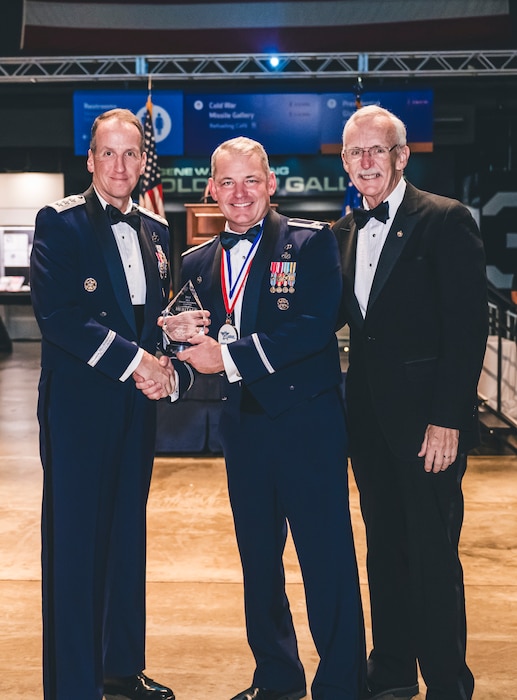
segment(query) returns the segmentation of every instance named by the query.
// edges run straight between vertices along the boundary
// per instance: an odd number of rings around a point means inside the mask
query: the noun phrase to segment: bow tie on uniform
[[[220,233],[220,241],[222,246],[225,250],[229,250],[239,242],[245,239],[253,243],[261,230],[261,225],[258,224],[243,233],[239,234],[228,231],[224,231]]]
[[[136,208],[127,214],[123,214],[119,209],[109,204],[106,207],[106,212],[111,224],[115,224],[121,222],[126,222],[131,226],[138,232],[140,228],[140,214]]]
[[[367,210],[360,208],[353,208],[353,217],[358,229],[362,229],[371,218],[375,218],[385,224],[389,216],[389,205],[387,201],[383,202],[373,209]]]

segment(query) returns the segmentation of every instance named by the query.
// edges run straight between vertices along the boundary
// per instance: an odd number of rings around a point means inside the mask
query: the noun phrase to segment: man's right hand
[[[158,358],[145,351],[142,359],[132,376],[137,386],[149,399],[156,400],[169,396],[175,389],[175,376],[174,369],[169,358],[165,356]]]

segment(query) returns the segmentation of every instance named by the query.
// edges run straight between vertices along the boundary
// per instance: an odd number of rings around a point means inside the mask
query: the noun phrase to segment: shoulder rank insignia
[[[85,197],[80,194],[72,195],[49,204],[49,206],[55,209],[58,213],[63,212],[78,206],[85,204]]]
[[[156,220],[162,224],[168,227],[168,222],[165,218],[160,215],[138,204],[137,203],[136,208],[142,215],[147,216]]]
[[[320,230],[328,226],[328,222],[313,220],[309,220],[301,218],[290,218],[287,223],[287,225],[299,228],[308,228]]]
[[[219,236],[215,236],[195,246],[191,247],[184,251],[181,255],[182,257],[205,246],[214,242],[218,237]]]

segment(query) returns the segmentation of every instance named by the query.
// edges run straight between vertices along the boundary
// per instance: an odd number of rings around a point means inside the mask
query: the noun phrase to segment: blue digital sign
[[[223,141],[238,136],[246,136],[260,141],[269,154],[316,154],[320,152],[320,120],[321,100],[318,94],[242,94],[210,95],[202,94],[185,96],[185,154],[192,156],[209,155]]]
[[[153,95],[153,118],[158,155],[201,157],[209,158],[214,149],[225,140],[239,135],[254,138],[262,143],[269,155],[294,155],[305,156],[339,152],[341,148],[341,134],[345,122],[356,109],[355,93],[277,93],[184,94],[179,91],[156,91]],[[377,104],[391,110],[406,124],[411,150],[431,151],[433,143],[433,90],[399,90],[398,91],[366,92],[361,95],[362,105]],[[77,91],[74,95],[74,142],[76,155],[86,155],[89,145],[91,126],[96,116],[105,111],[117,107],[128,108],[144,120],[147,91]]]
[[[86,155],[89,147],[91,127],[96,117],[103,112],[115,108],[125,108],[130,110],[144,122],[148,92],[143,91],[75,91],[74,96],[74,146],[76,155]],[[152,93],[153,113],[153,120],[157,155],[183,155],[183,94],[179,91],[157,91]]]
[[[433,142],[433,90],[413,90],[409,91],[366,92],[361,95],[361,106],[376,104],[389,110],[401,119],[406,126],[408,143],[418,146],[418,150],[431,150]],[[344,124],[357,108],[354,94],[321,94],[322,105],[321,110],[321,143],[324,151],[327,145],[338,144],[341,148],[341,138]]]
[[[287,94],[198,94],[185,96],[185,155],[194,157],[210,154],[221,142],[236,136],[248,136],[261,142],[270,155],[310,155],[340,151],[342,130],[345,122],[356,108],[355,93],[310,94],[291,93]],[[406,125],[408,133],[408,142],[417,146],[417,150],[432,150],[433,136],[433,92],[429,90],[412,90],[363,93],[362,104],[379,104],[396,114]]]

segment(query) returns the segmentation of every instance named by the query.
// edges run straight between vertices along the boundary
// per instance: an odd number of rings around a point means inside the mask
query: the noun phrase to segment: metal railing
[[[485,362],[484,371],[488,372],[495,385],[495,393],[488,397],[479,392],[482,405],[499,419],[510,429],[517,431],[517,387],[515,379],[517,372],[515,368],[517,361],[517,309],[506,296],[490,285],[488,306],[489,314],[489,337]],[[494,368],[493,361],[488,369],[486,365],[490,350],[495,351],[496,362]]]

